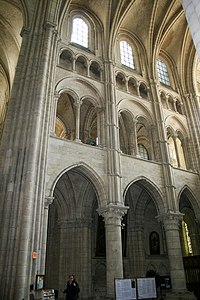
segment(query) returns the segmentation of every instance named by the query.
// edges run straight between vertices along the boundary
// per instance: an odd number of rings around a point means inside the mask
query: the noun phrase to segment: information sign
[[[148,299],[153,299],[157,298],[156,286],[155,282],[155,278],[137,278],[135,279],[115,279],[115,299],[118,300],[129,300]]]

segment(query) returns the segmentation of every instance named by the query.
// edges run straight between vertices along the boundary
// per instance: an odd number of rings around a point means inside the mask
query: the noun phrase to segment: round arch
[[[153,117],[152,119],[152,114],[147,106],[146,106],[142,103],[136,99],[128,98],[123,98],[118,101],[117,106],[118,111],[119,111],[126,108],[129,101],[132,103],[131,106],[132,109],[131,110],[129,105],[129,111],[132,111],[132,115],[133,113],[135,118],[136,118],[141,115],[146,117],[149,121],[149,123],[154,124]],[[134,111],[133,109],[134,107]]]
[[[56,84],[54,89],[56,93],[61,93],[61,91],[67,91],[76,95],[77,99],[83,99],[86,97],[93,99],[93,100],[97,106],[102,107],[104,106],[104,103],[103,98],[97,88],[92,84],[86,80],[78,77],[75,78],[70,76],[68,76],[59,80]],[[69,87],[73,87],[73,90],[68,88]]]

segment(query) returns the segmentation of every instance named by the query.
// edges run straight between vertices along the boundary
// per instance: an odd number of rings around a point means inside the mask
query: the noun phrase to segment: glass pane
[[[84,20],[80,18],[75,18],[73,21],[73,27],[71,41],[75,43],[79,44],[87,48],[88,48],[88,26]]]
[[[129,68],[134,68],[133,59],[132,49],[130,45],[125,41],[121,41],[120,44],[121,63],[126,66],[131,67]]]
[[[141,158],[149,160],[148,159],[148,154],[147,150],[142,144],[138,144],[138,153]]]
[[[170,86],[169,78],[167,68],[164,62],[159,59],[157,61],[157,69],[159,81],[169,86]]]

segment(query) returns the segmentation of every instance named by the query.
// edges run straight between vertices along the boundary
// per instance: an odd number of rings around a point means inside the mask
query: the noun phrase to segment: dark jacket
[[[71,284],[68,280],[67,285],[67,286],[65,290],[64,289],[64,293],[66,293],[66,300],[77,300],[79,297],[78,292],[79,294],[80,290],[78,283],[76,281],[72,281],[72,282]]]

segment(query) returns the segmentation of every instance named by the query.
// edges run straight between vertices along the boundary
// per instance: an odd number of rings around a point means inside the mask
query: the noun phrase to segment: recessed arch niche
[[[134,152],[134,130],[134,126],[133,117],[130,112],[126,110],[122,110],[119,114],[119,133],[120,147],[121,151],[125,154],[132,155]]]
[[[72,96],[66,93],[62,93],[59,98],[58,100],[56,116],[55,133],[57,137],[73,140],[75,139],[76,121],[76,110],[75,101]]]
[[[96,109],[94,105],[90,99],[89,98],[83,100],[80,109],[80,140],[84,143],[94,146],[96,145],[97,131],[97,114]]]

